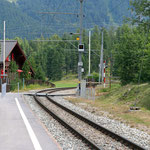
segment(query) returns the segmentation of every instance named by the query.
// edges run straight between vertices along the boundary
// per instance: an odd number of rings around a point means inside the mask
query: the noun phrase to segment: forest
[[[41,12],[62,12],[75,13],[79,13],[80,7],[79,0],[54,0],[56,1],[48,0],[0,0],[0,39],[2,39],[1,34],[2,36],[3,30],[3,21],[6,20],[6,32],[7,38],[14,38],[17,36],[21,38],[26,38],[29,40],[41,37],[42,34],[46,39],[56,33],[61,36],[66,32],[75,32],[79,25],[79,17],[78,15],[46,14],[41,14]],[[125,16],[127,17],[131,15],[130,11],[128,11],[129,5],[129,0],[95,0],[97,1],[84,0],[83,8],[84,14],[84,25],[83,25],[85,29],[89,29],[96,25],[101,26],[108,28],[112,25],[121,25]]]
[[[133,18],[128,18],[128,24],[124,24],[117,28],[112,27],[108,29],[104,29],[104,58],[106,61],[108,66],[106,70],[107,73],[111,73],[112,76],[116,76],[120,78],[122,85],[130,83],[149,82],[150,80],[150,30],[149,26],[150,24],[149,19],[150,13],[150,2],[146,0],[139,1],[137,0],[131,3],[131,7],[132,11],[136,14]],[[65,33],[61,36],[55,34],[48,38],[41,37],[33,41],[33,40],[22,39],[18,37],[16,38],[25,52],[27,59],[32,65],[35,72],[35,78],[43,80],[60,80],[64,76],[68,74],[77,74],[78,54],[78,50],[77,48],[79,43],[76,39],[78,35],[70,35],[67,33]],[[101,40],[101,29],[97,26],[95,26],[92,31],[91,44],[92,51],[91,60],[91,68],[93,73],[96,72],[98,73],[99,67],[100,58]],[[88,70],[88,30],[84,29],[83,34],[83,42],[85,45],[85,51],[82,57],[83,62],[85,71],[83,76],[86,77]],[[56,40],[64,40],[60,42]],[[68,42],[65,40],[71,40]],[[79,32],[79,30],[76,31]]]

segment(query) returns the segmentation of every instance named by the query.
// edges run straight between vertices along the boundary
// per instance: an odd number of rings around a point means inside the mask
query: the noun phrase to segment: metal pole
[[[101,49],[101,54],[100,59],[99,72],[99,84],[101,80],[103,83],[103,29],[102,31],[102,36]]]
[[[24,88],[24,77],[23,79],[23,90]]]
[[[3,74],[5,78],[5,20],[4,22],[4,41],[3,45],[4,43],[3,54]]]
[[[80,0],[80,44],[82,44],[82,34],[83,28],[82,30],[83,22],[83,0]],[[78,65],[78,72],[79,86],[79,97],[81,94],[81,87],[82,73],[82,66],[80,65]],[[79,51],[79,64],[82,63],[82,52]]]
[[[83,0],[80,0],[80,44],[82,44],[82,36],[83,26],[82,28],[83,24]]]
[[[19,81],[18,83],[18,95],[19,93]]]
[[[112,72],[112,53],[111,51],[110,63],[110,87],[111,89],[111,84]]]
[[[91,31],[89,31],[89,76],[91,73]]]

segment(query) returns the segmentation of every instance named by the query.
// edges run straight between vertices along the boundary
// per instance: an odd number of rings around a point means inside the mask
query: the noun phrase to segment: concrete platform
[[[5,97],[1,98],[1,94],[0,97],[0,150],[61,150],[60,146],[58,144],[46,131],[42,126],[38,120],[33,114],[26,104],[24,103],[22,95],[8,93]]]

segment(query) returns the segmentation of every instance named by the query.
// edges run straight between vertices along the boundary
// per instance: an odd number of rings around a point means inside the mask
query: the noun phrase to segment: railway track
[[[111,140],[115,140],[114,139],[118,142],[120,142],[126,147],[136,150],[144,150],[146,149],[121,136],[109,130],[104,127],[99,125],[92,121],[69,109],[64,106],[63,106],[55,101],[50,97],[47,95],[58,91],[65,90],[74,89],[72,88],[59,88],[57,89],[48,89],[37,92],[34,96],[35,99],[38,104],[48,113],[59,122],[66,128],[78,137],[85,143],[93,150],[102,150],[103,148],[99,143],[97,139],[101,137],[97,135],[105,134],[103,135],[111,137]],[[47,93],[44,100],[42,100],[37,95],[38,93],[42,93],[43,92],[47,92]],[[91,133],[87,134],[86,131],[86,129],[84,130],[86,127],[88,132],[90,127],[90,131],[92,127],[92,131],[98,138],[95,140]],[[74,122],[78,122],[78,126],[81,127],[77,129],[74,125],[73,127],[73,123]],[[68,119],[65,118],[71,118],[70,116],[72,116],[72,118],[73,122],[69,123]],[[57,113],[60,112],[62,113]],[[65,117],[62,116],[64,115]]]

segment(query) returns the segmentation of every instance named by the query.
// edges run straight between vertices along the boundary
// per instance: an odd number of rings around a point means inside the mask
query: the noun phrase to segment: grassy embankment
[[[117,85],[113,86],[111,90],[109,89],[98,89],[97,92],[99,94],[103,94],[103,95],[99,97],[96,101],[97,104],[100,105],[101,108],[108,111],[114,115],[125,120],[130,123],[134,125],[134,123],[138,124],[142,124],[147,126],[150,127],[150,85],[148,84],[141,84],[140,86],[131,84],[129,85],[123,86]],[[133,106],[140,107],[141,107],[140,111],[129,111],[129,108]]]
[[[103,88],[97,87],[96,92],[97,97],[98,97],[95,101],[83,99],[68,99],[72,102],[75,103],[86,103],[96,108],[101,111],[106,111],[113,116],[113,118],[120,120],[122,120],[134,127],[135,126],[139,126],[143,125],[148,127],[149,129],[150,127],[150,84],[142,84],[140,85],[141,86],[129,84],[131,85],[122,86],[119,84],[114,84],[111,89],[109,88]],[[128,110],[133,106],[139,107],[142,108],[138,111],[132,111]]]

